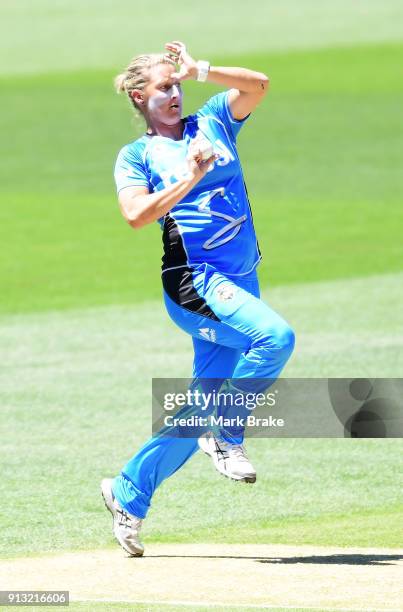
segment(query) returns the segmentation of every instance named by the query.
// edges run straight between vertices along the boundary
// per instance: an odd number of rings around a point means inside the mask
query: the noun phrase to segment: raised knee
[[[290,356],[293,351],[295,344],[295,334],[291,327],[287,325],[282,328],[276,336],[276,342],[277,348],[289,356]]]
[[[264,348],[268,352],[274,351],[278,354],[284,355],[284,359],[288,359],[294,349],[295,343],[295,335],[293,329],[288,324],[284,324],[273,329],[268,330],[263,341]]]

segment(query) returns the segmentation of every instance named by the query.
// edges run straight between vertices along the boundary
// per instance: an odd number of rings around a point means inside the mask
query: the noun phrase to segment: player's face
[[[169,64],[159,64],[151,69],[150,74],[150,80],[144,90],[147,112],[151,123],[155,121],[167,125],[175,125],[181,120],[182,110],[182,93],[180,83],[171,76],[175,71],[175,67]]]

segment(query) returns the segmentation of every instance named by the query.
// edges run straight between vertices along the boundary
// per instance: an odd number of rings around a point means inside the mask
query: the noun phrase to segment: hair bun
[[[127,76],[126,78],[126,73],[123,73],[114,78],[114,84],[116,91],[118,94],[125,91],[125,83]]]

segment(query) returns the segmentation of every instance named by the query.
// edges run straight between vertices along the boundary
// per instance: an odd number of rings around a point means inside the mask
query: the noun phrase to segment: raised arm
[[[269,79],[265,74],[244,68],[236,67],[217,67],[211,66],[206,80],[230,88],[228,101],[232,114],[234,118],[240,120],[244,118],[253,111],[265,95],[269,87]]]
[[[229,98],[229,103],[232,114],[235,119],[242,119],[252,112],[263,98],[268,90],[269,86],[269,78],[265,74],[244,68],[236,67],[220,67],[210,66],[206,81],[212,82],[230,89]],[[180,81],[188,79],[197,79],[198,73],[198,64],[188,53],[184,44],[178,41],[166,44],[166,48],[170,56],[176,60],[179,66],[179,71],[171,75]]]

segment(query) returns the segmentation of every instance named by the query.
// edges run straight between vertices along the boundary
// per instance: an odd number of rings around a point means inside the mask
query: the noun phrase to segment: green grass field
[[[112,547],[109,521],[99,496],[99,479],[116,473],[151,431],[151,377],[189,377],[192,357],[190,340],[172,325],[161,304],[160,268],[161,238],[157,225],[134,232],[125,224],[118,211],[112,175],[114,161],[119,148],[143,132],[141,122],[133,120],[126,100],[113,94],[112,79],[136,52],[161,49],[167,39],[182,38],[197,55],[216,64],[242,65],[269,73],[272,91],[241,131],[239,146],[263,257],[259,272],[264,298],[288,319],[296,331],[297,349],[284,374],[290,377],[400,377],[403,370],[403,120],[403,6],[396,0],[366,2],[287,0],[281,4],[257,0],[250,15],[241,19],[228,0],[191,7],[180,0],[171,11],[159,0],[152,4],[161,21],[151,20],[148,6],[103,0],[76,3],[65,0],[4,0],[0,7],[1,164],[0,169],[0,354],[0,454],[2,499],[0,542],[3,557],[48,554],[57,551]],[[247,446],[260,475],[255,487],[243,487],[218,477],[204,456],[198,455],[158,491],[144,529],[145,542],[242,542],[397,547],[403,512],[401,489],[402,445],[400,440],[308,440],[250,440]],[[196,83],[185,84],[185,112],[193,112],[216,89]],[[125,604],[98,604],[97,609],[125,609]],[[70,605],[72,609],[93,609],[95,602]],[[202,29],[198,26],[206,12],[215,15]],[[135,609],[160,609],[146,604]]]

